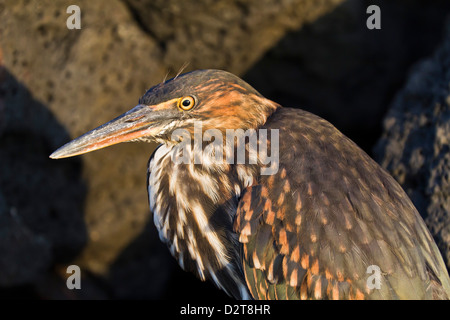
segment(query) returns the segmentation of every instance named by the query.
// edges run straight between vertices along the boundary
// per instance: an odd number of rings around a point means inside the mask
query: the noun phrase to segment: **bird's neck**
[[[245,95],[245,100],[235,105],[231,104],[225,107],[218,105],[216,110],[210,110],[214,115],[213,117],[209,117],[203,121],[205,129],[218,129],[225,133],[226,130],[245,130],[252,129],[256,130],[265,124],[270,116],[278,109],[282,107],[280,105],[262,96],[253,93]],[[228,93],[227,95],[227,99],[232,99]]]
[[[178,145],[161,145],[149,162],[149,175],[148,186],[150,206],[154,216],[154,221],[162,240],[167,243],[173,256],[177,259],[183,269],[193,271],[202,279],[210,279],[232,296],[246,298],[247,292],[242,271],[236,263],[239,259],[239,252],[240,248],[237,237],[233,230],[233,224],[237,208],[238,199],[244,188],[254,183],[256,172],[254,166],[242,164],[218,164],[213,161],[195,165],[193,157],[190,163],[176,163],[173,159],[176,154],[181,151]]]

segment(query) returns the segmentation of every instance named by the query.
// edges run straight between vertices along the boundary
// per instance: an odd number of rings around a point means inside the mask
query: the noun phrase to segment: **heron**
[[[284,107],[266,98],[245,81],[227,71],[207,69],[188,72],[153,86],[139,100],[139,104],[127,112],[69,142],[50,155],[54,159],[75,156],[123,142],[136,141],[152,142],[159,144],[148,161],[147,184],[150,210],[160,237],[183,270],[192,272],[202,280],[209,280],[235,299],[450,299],[450,280],[445,264],[436,244],[419,213],[401,186],[382,168],[352,141],[326,120],[301,109]],[[267,132],[256,137],[256,147],[266,146],[267,153],[252,153],[252,133]],[[202,142],[195,144],[195,123],[201,123]],[[249,159],[236,161],[237,149],[244,150]],[[269,153],[279,155],[273,163],[266,162]],[[230,131],[238,132],[232,140],[226,136]],[[267,130],[273,130],[278,135],[269,135]],[[181,153],[185,161],[178,161]]]

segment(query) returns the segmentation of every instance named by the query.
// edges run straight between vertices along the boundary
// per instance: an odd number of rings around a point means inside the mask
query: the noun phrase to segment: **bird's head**
[[[138,105],[120,116],[86,133],[63,146],[50,155],[51,158],[65,158],[85,153],[123,142],[138,140],[153,141],[161,143],[170,143],[173,130],[178,129],[186,129],[190,134],[194,135],[194,122],[201,121],[202,130],[217,129],[224,133],[228,129],[256,129],[265,123],[268,117],[279,105],[265,98],[247,83],[231,73],[219,70],[198,70],[181,75],[157,85],[148,90],[140,100]]]

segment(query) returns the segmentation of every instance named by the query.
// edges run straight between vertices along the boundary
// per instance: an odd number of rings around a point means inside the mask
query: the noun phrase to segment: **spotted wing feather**
[[[234,227],[243,246],[242,258],[246,280],[254,299],[421,299],[448,298],[450,294],[449,278],[440,254],[421,217],[398,183],[352,142],[326,121],[306,112],[290,109],[280,109],[267,121],[266,128],[279,129],[280,160],[278,173],[270,176],[260,176],[259,180],[242,193],[238,206]],[[380,267],[381,275],[379,288],[368,271],[370,266]],[[298,124],[298,127],[285,127],[287,123]]]

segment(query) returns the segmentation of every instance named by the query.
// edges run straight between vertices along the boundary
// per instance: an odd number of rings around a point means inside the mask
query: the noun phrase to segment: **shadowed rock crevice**
[[[40,281],[54,264],[63,264],[74,258],[88,241],[83,216],[83,208],[86,186],[81,177],[81,163],[79,159],[71,159],[54,165],[48,157],[48,152],[68,138],[68,133],[56,120],[46,107],[32,97],[29,91],[7,69],[0,67],[0,111],[1,115],[0,144],[0,220],[0,287],[7,287],[34,285]]]
[[[338,5],[333,12],[305,25],[301,29],[290,32],[269,50],[245,75],[244,79],[268,97],[286,106],[301,108],[312,112],[328,120],[370,154],[373,146],[381,134],[381,122],[395,94],[402,86],[407,77],[409,68],[414,62],[431,54],[442,39],[443,22],[450,9],[450,3],[446,1],[429,2],[423,1],[372,1],[350,0]],[[371,4],[377,4],[381,9],[381,30],[369,30],[366,26],[366,8]]]
[[[141,28],[149,35],[157,41],[164,53],[163,61],[166,66],[176,72],[183,64],[189,63],[189,69],[210,68],[225,69],[233,73],[242,74],[254,63],[288,31],[297,29],[306,23],[315,21],[318,17],[330,13],[342,0],[327,0],[323,1],[305,0],[284,1],[270,0],[258,0],[244,1],[240,0],[222,1],[201,0],[193,2],[170,0],[143,1],[135,0],[124,0]]]
[[[450,151],[449,143],[450,137],[450,19],[446,25],[446,33],[441,44],[435,53],[429,58],[419,63],[413,68],[406,84],[396,97],[384,121],[384,132],[375,149],[377,159],[399,182],[411,198],[425,220],[441,251],[448,267],[450,267]]]

